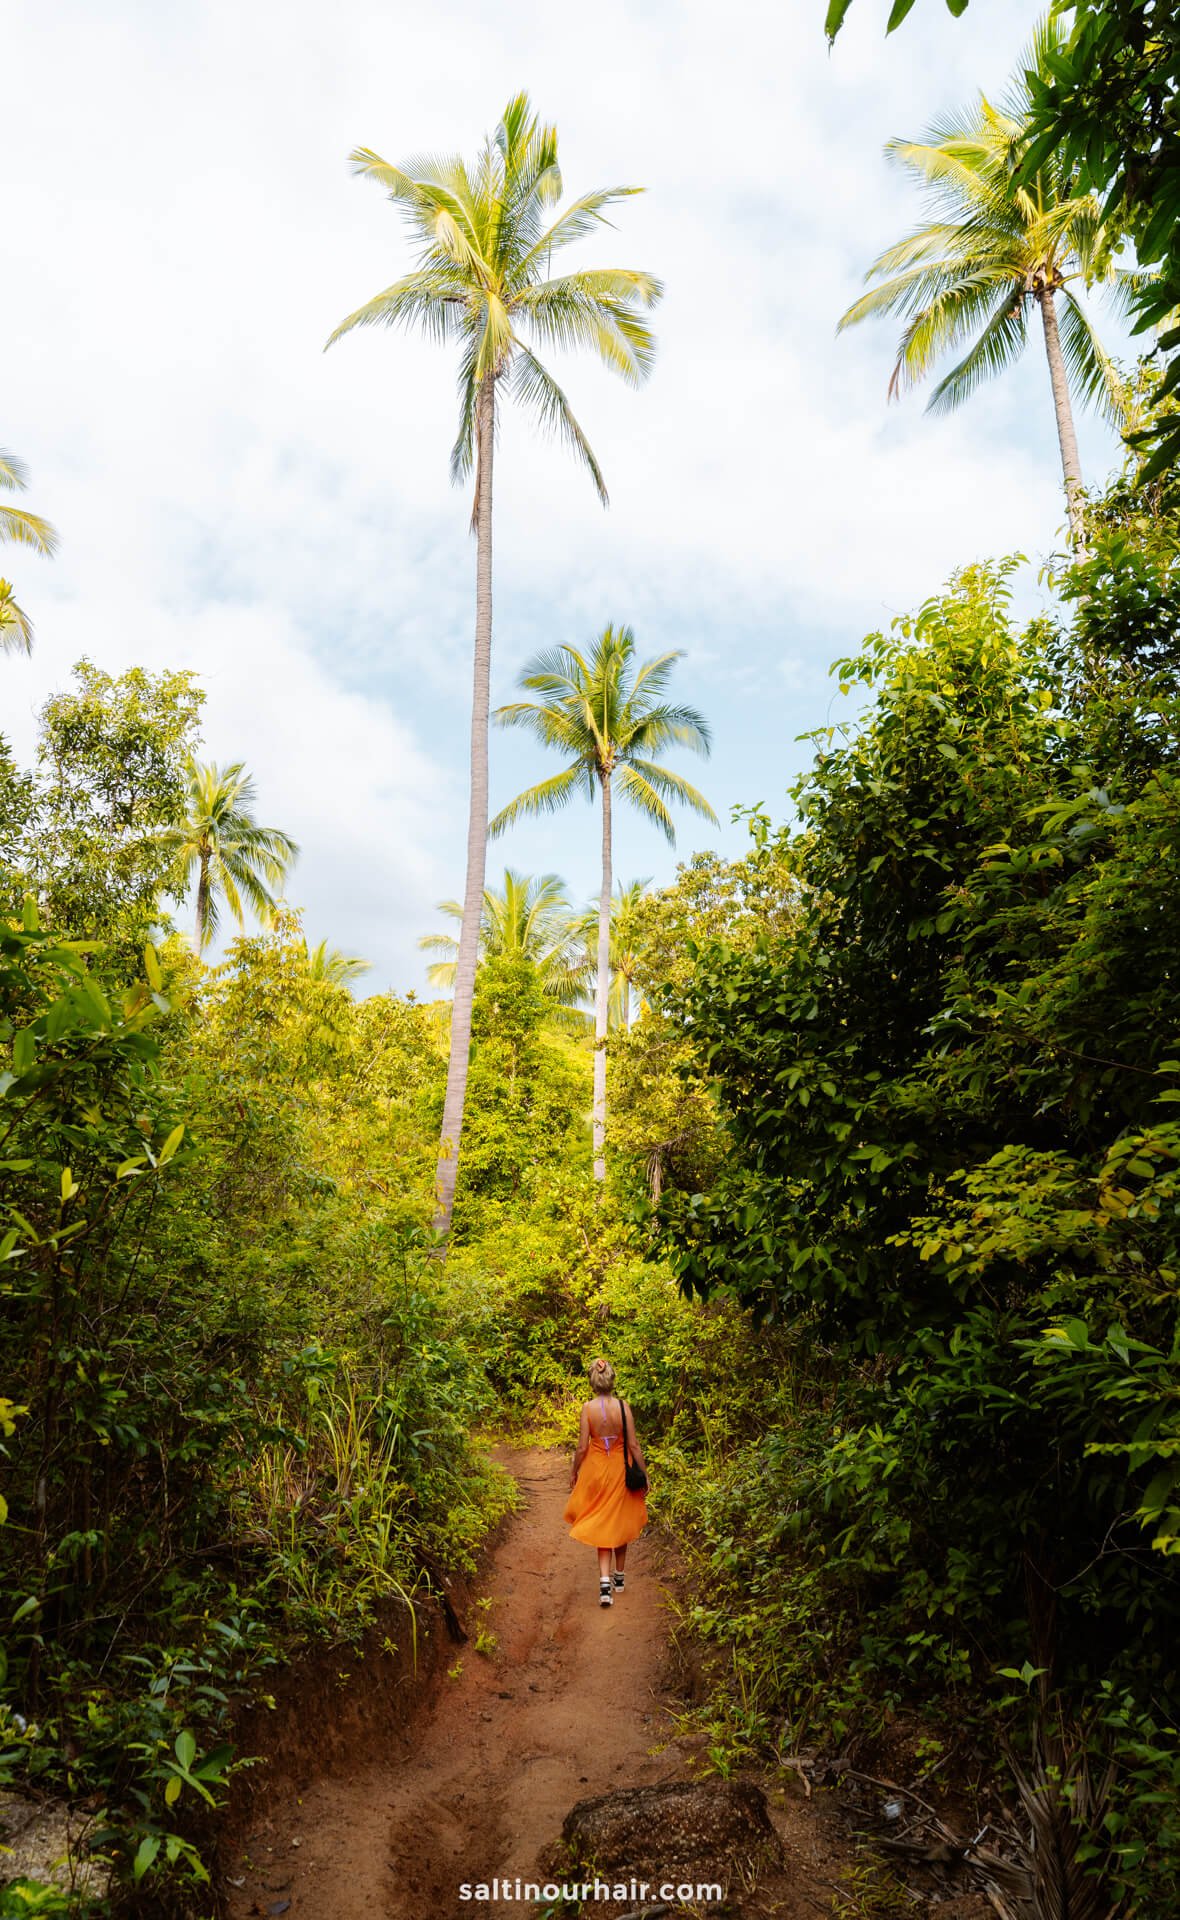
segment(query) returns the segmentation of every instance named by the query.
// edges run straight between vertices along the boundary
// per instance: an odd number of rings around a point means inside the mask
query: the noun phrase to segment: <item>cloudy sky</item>
[[[389,0],[195,0],[182,10],[145,0],[10,0],[6,10],[5,401],[0,438],[32,467],[31,504],[59,526],[62,552],[52,564],[11,548],[4,564],[38,629],[35,658],[0,662],[0,726],[31,760],[37,707],[84,653],[104,667],[192,667],[207,689],[205,753],[252,767],[264,821],[292,832],[303,849],[290,889],[310,933],[374,960],[373,986],[422,987],[417,935],[437,923],[432,904],[461,890],[474,560],[467,498],[448,484],[455,376],[444,351],[386,331],[357,333],[322,353],[331,326],[409,265],[398,216],[376,188],[349,175],[347,152],[364,144],[395,161],[421,150],[472,149],[522,86],[559,129],[567,189],[628,182],[648,189],[570,261],[644,266],[665,280],[656,375],[638,396],[585,362],[556,366],[607,472],[609,513],[562,451],[509,418],[497,469],[495,699],[508,698],[521,663],[541,644],[589,641],[608,619],[633,623],[643,652],[683,647],[678,689],[708,713],[717,739],[711,763],[683,765],[713,801],[720,829],[684,819],[678,850],[743,844],[730,809],[761,800],[777,812],[804,751],[794,736],[839,716],[830,659],[935,590],[955,565],[1020,548],[1034,561],[1054,548],[1063,516],[1047,373],[1041,351],[950,421],[884,402],[895,336],[888,323],[835,339],[834,326],[874,254],[913,222],[913,192],[881,160],[883,142],[1006,77],[1037,11],[1017,0],[981,0],[958,22],[929,0],[886,42],[884,0],[858,0],[834,52],[825,49],[821,0],[606,0],[590,12],[529,0],[498,10],[454,0],[414,8]],[[596,888],[596,821],[583,807],[493,848],[492,864],[561,871],[579,899]],[[669,877],[677,856],[646,826],[620,831],[619,872]],[[543,770],[516,735],[493,738],[493,804]],[[1111,438],[1088,426],[1082,453],[1093,478],[1114,462]]]

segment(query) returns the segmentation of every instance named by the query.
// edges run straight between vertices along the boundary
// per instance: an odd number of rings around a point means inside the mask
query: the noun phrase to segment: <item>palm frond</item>
[[[243,918],[242,902],[243,898],[257,915],[264,919],[273,914],[277,904],[277,895],[272,885],[267,885],[267,879],[249,859],[232,846],[220,848],[217,858],[218,879],[227,903],[240,925]]]
[[[244,926],[245,914],[236,875],[221,855],[217,855],[211,865],[210,873],[211,883],[205,925],[207,936],[215,934],[219,924],[217,900],[218,891],[240,929]],[[257,909],[265,915],[273,909],[273,898],[262,888],[262,897]]]
[[[1114,363],[1103,349],[1082,306],[1069,290],[1061,290],[1057,309],[1059,334],[1070,388],[1081,396],[1084,403],[1095,408],[1107,423],[1118,430],[1126,424],[1130,403],[1130,391]]]
[[[439,160],[419,157],[403,168],[393,166],[367,148],[354,149],[349,158],[355,174],[376,180],[411,216],[424,238],[431,238],[450,259],[470,271],[477,272],[485,266],[473,213],[470,185],[462,161],[458,157]]]
[[[643,752],[658,751],[670,745],[685,747],[706,757],[710,756],[712,743],[711,731],[703,715],[693,707],[662,704],[650,709],[639,718],[630,729],[628,746]]]
[[[643,663],[635,675],[631,692],[632,699],[642,691],[646,699],[663,692],[670,678],[676,663],[684,657],[684,649],[672,649]],[[634,637],[630,629],[621,629],[628,636],[633,651]]]
[[[216,888],[211,885],[206,902],[204,921],[201,930],[200,946],[202,951],[215,941],[221,926],[220,906]],[[244,924],[243,918],[239,913],[238,920],[239,927]]]
[[[516,341],[509,312],[504,302],[498,294],[488,293],[484,300],[474,364],[474,374],[477,385],[488,375],[497,376],[507,365]]]
[[[580,761],[574,765],[526,790],[501,810],[488,825],[489,838],[497,838],[511,825],[521,818],[559,811],[580,787],[588,789],[588,798],[594,798],[593,778],[588,781],[584,764]]]
[[[639,385],[647,377],[654,362],[654,336],[629,299],[587,293],[576,275],[560,280],[543,282],[515,296],[513,310],[524,319],[539,342],[561,351],[589,349],[630,385]]]
[[[0,541],[27,546],[46,556],[52,556],[58,548],[58,535],[50,523],[41,517],[26,511],[0,504]]]
[[[915,266],[870,289],[846,311],[837,324],[837,333],[876,315],[899,315],[910,322],[909,334],[925,323],[935,355],[948,342],[961,337],[980,321],[998,290],[1020,288],[1024,275],[1018,263],[1002,259],[991,261],[976,258],[937,266]]]
[[[949,413],[970,396],[981,382],[1002,372],[1020,356],[1027,338],[1027,301],[1005,289],[999,304],[981,333],[968,352],[937,386],[929,401],[927,410],[934,413]]]
[[[435,269],[427,269],[405,277],[376,295],[347,317],[333,331],[325,344],[325,350],[354,328],[374,325],[391,326],[417,323],[429,337],[444,345],[460,332],[463,312],[463,290],[458,276]]]
[[[586,236],[602,224],[611,224],[605,220],[605,209],[616,201],[634,196],[645,191],[640,187],[623,186],[592,191],[572,202],[537,239],[533,246],[520,262],[521,285],[527,283],[532,270],[543,257],[547,261],[552,255]]]
[[[1002,228],[1010,227],[1016,217],[1010,192],[1006,192],[1000,159],[978,141],[960,134],[933,141],[892,140],[885,148],[889,158],[920,179],[931,190],[934,203],[961,220],[986,213]]]
[[[527,348],[519,344],[513,357],[512,394],[537,415],[545,429],[560,436],[575,452],[589,471],[601,502],[606,507],[609,503],[609,495],[595,455],[563,392],[554,379]]]
[[[638,774],[662,799],[675,800],[715,823],[717,818],[711,806],[701,793],[681,776],[673,771],[637,756],[630,756],[624,765]]]
[[[670,813],[661,796],[652,783],[639,769],[628,764],[624,764],[617,769],[614,778],[617,790],[638,812],[658,826],[670,843],[675,843],[675,827]]]
[[[338,949],[329,947],[326,939],[320,941],[312,950],[304,940],[304,952],[309,976],[312,980],[335,986],[344,987],[372,970],[372,963],[359,956],[345,954]]]
[[[568,643],[537,653],[522,671],[520,682],[522,686],[538,692],[556,694],[562,691],[576,691],[588,678],[590,671],[587,661],[580,652]]]
[[[9,450],[0,449],[0,486],[6,490],[23,491],[27,489],[29,476],[28,469],[24,461]]]
[[[460,417],[456,438],[451,450],[449,465],[452,482],[457,483],[468,477],[472,471],[475,461],[479,388],[475,373],[476,355],[470,351],[464,354],[459,373]]]
[[[916,267],[938,265],[945,267],[947,262],[959,258],[963,251],[963,224],[947,221],[931,221],[883,251],[872,263],[863,276],[866,284],[875,278],[893,277]]]
[[[13,597],[10,584],[0,578],[0,651],[32,653],[34,632],[32,622]]]

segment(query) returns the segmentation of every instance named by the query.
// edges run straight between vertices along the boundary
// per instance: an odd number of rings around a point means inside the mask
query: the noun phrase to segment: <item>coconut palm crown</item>
[[[505,867],[502,888],[485,887],[480,943],[481,958],[507,956],[527,958],[536,966],[542,991],[555,1007],[566,1009],[576,1006],[587,976],[564,883],[556,874],[527,875]],[[442,956],[427,967],[427,978],[433,986],[452,991],[455,982],[458,939],[453,934],[439,933],[420,937],[419,948]],[[450,899],[439,903],[439,911],[461,924],[463,911],[461,903]]]
[[[1102,285],[1120,302],[1132,291],[1138,276],[1114,264],[1111,233],[1102,220],[1099,196],[1079,191],[1075,173],[1053,154],[1026,185],[1015,175],[1031,109],[1028,71],[1047,77],[1049,60],[1061,43],[1063,28],[1052,18],[1040,26],[999,108],[980,95],[976,104],[931,127],[921,141],[892,140],[885,153],[925,187],[929,216],[904,239],[881,253],[864,276],[875,285],[844,313],[838,332],[877,315],[897,315],[905,322],[890,383],[890,398],[925,380],[945,354],[960,355],[934,388],[928,410],[946,413],[968,399],[982,381],[1006,370],[1025,349],[1032,313],[1039,311],[1049,368],[1071,530],[1076,540],[1080,529],[1082,480],[1070,394],[1119,425],[1126,409],[1122,383],[1079,298],[1080,289]]]
[[[179,875],[186,884],[195,872],[197,882],[194,936],[194,950],[201,954],[218,932],[222,900],[241,927],[246,904],[264,921],[274,915],[285,876],[298,853],[297,843],[281,830],[259,826],[254,817],[256,797],[253,783],[241,761],[222,767],[190,758],[185,767],[186,807],[184,818],[161,835],[162,843],[174,852]]]
[[[360,326],[413,327],[458,352],[459,423],[450,461],[453,479],[475,474],[472,526],[476,535],[475,628],[467,859],[436,1188],[436,1227],[443,1242],[449,1230],[458,1170],[486,865],[488,779],[487,752],[492,616],[493,468],[499,404],[503,398],[519,404],[547,430],[559,434],[587,470],[604,505],[608,495],[598,461],[560,386],[537,355],[548,350],[588,349],[632,386],[643,382],[653,363],[654,342],[643,313],[660,298],[661,284],[649,273],[626,268],[560,269],[566,248],[600,229],[611,206],[640,190],[629,185],[595,190],[556,210],[562,191],[556,130],[540,121],[523,92],[512,100],[471,165],[458,156],[417,158],[398,168],[363,147],[350,156],[356,172],[383,187],[407,224],[419,255],[415,268],[347,316],[327,343]]]
[[[517,796],[492,821],[488,832],[495,837],[521,817],[557,811],[579,793],[602,806],[602,878],[599,902],[595,1022],[594,1165],[596,1179],[605,1179],[606,1059],[610,981],[610,938],[614,802],[617,797],[652,822],[673,842],[676,833],[669,805],[683,803],[710,820],[716,819],[708,802],[685,779],[652,758],[675,746],[707,755],[712,745],[708,725],[697,709],[664,698],[680,651],[669,651],[637,667],[635,637],[630,626],[609,626],[602,632],[587,657],[567,644],[539,654],[523,671],[518,685],[539,697],[496,709],[498,724],[523,728],[567,762],[563,770]]]
[[[325,938],[311,948],[305,940],[303,944],[308,976],[313,981],[335,986],[347,987],[372,970],[372,963],[361,956],[351,955],[329,945]]]
[[[560,388],[532,349],[587,347],[630,384],[639,384],[651,369],[655,344],[641,311],[658,301],[663,288],[649,272],[618,268],[552,273],[553,259],[603,224],[611,204],[643,191],[630,185],[597,190],[577,198],[551,220],[546,217],[562,193],[556,129],[538,121],[524,92],[514,97],[472,167],[459,156],[422,157],[394,167],[370,150],[358,147],[350,157],[355,172],[382,185],[407,222],[419,253],[419,266],[352,312],[330,335],[329,346],[354,327],[416,326],[437,342],[459,347],[459,426],[451,457],[452,477],[465,478],[477,460],[479,398],[486,381],[504,381],[507,396],[524,406],[544,428],[559,433],[588,469],[604,504],[608,495],[596,457]]]
[[[636,974],[643,957],[645,917],[642,909],[651,877],[646,877],[628,882],[618,881],[611,896],[609,939],[610,990],[608,1002],[608,1031],[619,1028],[628,1029],[632,1025]],[[599,921],[599,906],[595,904],[577,921],[576,932],[587,955],[592,957],[596,953]],[[593,958],[586,971],[593,977]]]

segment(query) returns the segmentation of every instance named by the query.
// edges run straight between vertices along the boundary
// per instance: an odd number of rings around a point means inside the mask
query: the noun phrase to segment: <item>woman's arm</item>
[[[582,1464],[589,1450],[590,1444],[590,1431],[588,1414],[589,1402],[582,1406],[580,1420],[579,1438],[571,1469],[570,1488],[574,1487]]]

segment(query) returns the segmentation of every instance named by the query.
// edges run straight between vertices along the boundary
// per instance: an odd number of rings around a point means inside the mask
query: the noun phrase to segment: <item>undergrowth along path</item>
[[[483,1600],[467,1622],[472,1639],[455,1653],[452,1670],[405,1728],[392,1730],[388,1747],[326,1776],[273,1811],[249,1856],[233,1869],[243,1883],[232,1895],[231,1920],[281,1913],[295,1920],[439,1920],[533,1912],[518,1901],[462,1899],[461,1886],[538,1879],[537,1856],[559,1838],[564,1817],[577,1801],[623,1787],[686,1779],[685,1755],[667,1744],[673,1732],[668,1620],[662,1585],[669,1569],[657,1536],[649,1531],[628,1553],[626,1590],[609,1610],[598,1606],[596,1555],[568,1538],[560,1517],[568,1486],[568,1457],[546,1452],[503,1450],[497,1456],[521,1486],[525,1504],[507,1526],[491,1562]],[[813,1894],[796,1912],[829,1911]],[[484,1654],[474,1644],[480,1631],[489,1636]]]

